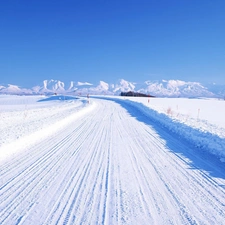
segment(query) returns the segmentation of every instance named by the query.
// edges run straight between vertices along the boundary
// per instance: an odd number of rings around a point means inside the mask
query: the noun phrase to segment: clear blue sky
[[[0,84],[15,84],[28,87],[38,84],[45,79],[57,79],[65,82],[76,81],[96,83],[101,80],[112,84],[122,78],[130,81],[141,82],[146,80],[177,79],[191,81],[225,83],[225,0],[219,0],[101,0],[41,0],[37,1],[27,0],[9,0],[1,2],[0,13]]]

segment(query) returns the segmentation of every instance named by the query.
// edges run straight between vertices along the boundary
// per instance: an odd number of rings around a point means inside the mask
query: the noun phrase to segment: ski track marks
[[[0,168],[0,224],[10,225],[25,224],[127,224],[224,224],[225,219],[225,180],[212,177],[205,171],[195,168],[190,168],[190,160],[181,155],[174,152],[167,146],[166,142],[154,128],[132,117],[126,109],[112,101],[94,99],[96,107],[85,115],[73,120],[70,124],[64,127],[48,138],[39,142],[24,153],[2,164]],[[169,134],[165,134],[174,144],[174,148],[189,148]],[[133,113],[148,119],[135,108],[130,106]]]

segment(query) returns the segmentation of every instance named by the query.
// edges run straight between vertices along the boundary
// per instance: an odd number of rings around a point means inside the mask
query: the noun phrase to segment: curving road
[[[199,155],[195,155],[193,148],[186,143],[182,143],[182,139],[173,136],[133,107],[121,102],[97,99],[93,99],[95,106],[93,110],[78,119],[74,119],[71,123],[58,131],[53,135],[31,147],[22,154],[0,165],[0,224],[4,225],[27,224],[111,224],[152,224],[211,224],[225,224],[225,188],[224,167]]]

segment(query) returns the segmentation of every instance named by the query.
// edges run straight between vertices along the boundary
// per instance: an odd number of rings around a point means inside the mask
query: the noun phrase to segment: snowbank
[[[67,96],[53,96],[49,97],[39,96],[5,96],[0,98],[0,133],[1,131],[0,140],[0,161],[19,153],[21,149],[25,149],[29,146],[34,144],[38,141],[42,140],[58,131],[76,119],[94,109],[95,103],[87,104],[86,100]]]
[[[200,150],[205,151],[219,157],[222,162],[225,162],[225,125],[223,117],[225,114],[225,102],[214,99],[183,99],[175,98],[171,99],[165,98],[130,98],[114,97],[109,99],[125,103],[136,108],[161,126],[178,137],[182,138],[195,146]]]
[[[171,132],[180,137],[183,138],[194,145],[200,149],[209,151],[211,153],[219,157],[222,162],[225,162],[225,138],[222,138],[217,135],[214,134],[206,131],[202,131],[199,129],[186,125],[186,124],[172,118],[163,113],[160,113],[154,110],[147,107],[141,103],[136,102],[128,100],[129,101],[125,101],[129,104],[132,105],[140,110],[156,122],[160,124]]]

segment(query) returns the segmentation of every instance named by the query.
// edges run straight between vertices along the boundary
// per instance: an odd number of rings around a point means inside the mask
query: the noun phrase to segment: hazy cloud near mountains
[[[44,80],[41,85],[29,88],[23,88],[18,86],[14,84],[10,84],[7,86],[0,86],[0,94],[25,94],[29,95],[38,94],[53,94],[55,93],[60,94],[81,95],[85,95],[88,93],[94,95],[120,95],[121,92],[132,91],[153,95],[157,97],[220,97],[224,98],[225,94],[225,86],[212,84],[207,86],[207,87],[197,82],[187,82],[179,80],[173,80],[151,81],[147,81],[140,83],[131,82],[121,79],[117,83],[113,84],[109,84],[103,81],[100,81],[97,86],[87,82],[76,82],[72,81],[68,83],[64,83],[63,81],[55,80]]]

